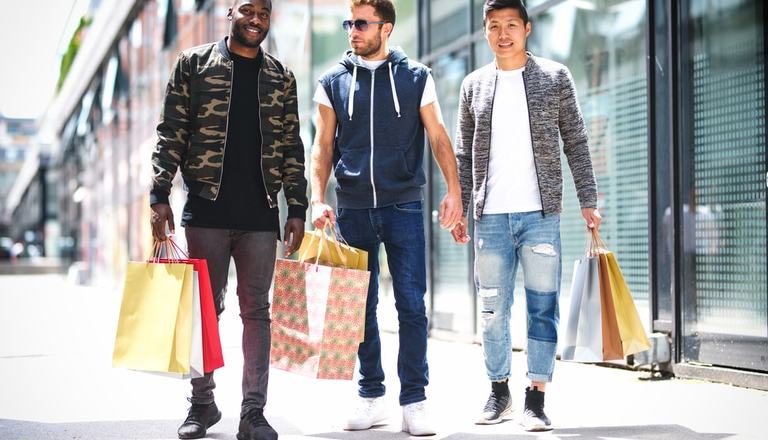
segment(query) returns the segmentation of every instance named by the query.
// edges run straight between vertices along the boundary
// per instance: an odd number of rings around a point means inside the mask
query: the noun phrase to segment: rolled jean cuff
[[[547,375],[545,374],[539,374],[528,372],[527,377],[530,381],[535,382],[549,383],[552,382],[552,374]]]
[[[404,400],[400,402],[400,406],[404,406],[415,403],[421,402],[426,400],[426,396],[421,396],[419,397],[412,397],[414,398]]]
[[[488,376],[489,380],[493,382],[499,382],[507,380],[509,377],[509,375],[502,375],[498,376]]]

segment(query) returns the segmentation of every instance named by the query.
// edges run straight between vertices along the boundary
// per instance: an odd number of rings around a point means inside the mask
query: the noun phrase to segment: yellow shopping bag
[[[650,345],[640,319],[629,289],[624,278],[614,253],[610,252],[606,252],[604,256],[600,261],[607,265],[613,302],[620,334],[624,356],[641,352],[649,349]]]
[[[368,252],[355,248],[337,240],[328,222],[324,228],[305,232],[298,254],[300,257],[300,261],[313,261],[318,260],[321,265],[368,271]],[[330,229],[330,234],[325,231]]]
[[[190,355],[192,331],[193,282],[194,270],[192,264],[179,263],[129,262],[126,275],[113,355],[113,366],[146,371],[180,373],[185,374],[190,372]]]

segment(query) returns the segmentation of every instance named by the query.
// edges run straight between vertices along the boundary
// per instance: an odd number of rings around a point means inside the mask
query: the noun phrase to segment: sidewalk
[[[0,440],[35,439],[140,439],[144,440],[175,439],[177,427],[186,415],[188,383],[143,373],[111,369],[111,351],[120,299],[119,293],[103,289],[71,286],[60,275],[0,276]],[[549,433],[527,434],[512,420],[493,426],[473,425],[490,388],[484,374],[481,349],[478,345],[431,340],[429,351],[431,384],[428,389],[428,401],[439,435],[426,438],[460,440],[540,439],[768,439],[768,392],[692,380],[647,381],[648,373],[569,363],[557,362],[554,382],[548,389],[547,412],[557,428]],[[396,334],[384,333],[382,339],[391,417],[386,425],[365,432],[345,432],[341,428],[350,399],[356,393],[352,382],[314,380],[272,369],[267,416],[283,439],[405,439],[410,437],[400,431],[400,413],[397,405]],[[242,357],[240,351],[240,328],[235,291],[231,288],[221,325],[226,366],[217,373],[217,402],[225,418],[209,430],[208,439],[234,440],[238,422]],[[514,353],[512,386],[516,411],[522,406],[525,360],[522,353]]]

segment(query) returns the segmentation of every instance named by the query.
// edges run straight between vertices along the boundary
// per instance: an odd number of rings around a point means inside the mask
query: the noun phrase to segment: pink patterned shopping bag
[[[272,310],[272,332],[271,365],[276,368],[323,379],[353,379],[358,347],[364,336],[365,309],[370,272],[361,270],[340,268],[284,259],[276,261]]]

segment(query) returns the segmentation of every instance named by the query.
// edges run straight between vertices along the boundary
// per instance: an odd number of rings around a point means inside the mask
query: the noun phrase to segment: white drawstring
[[[401,117],[400,110],[400,106],[399,101],[397,95],[395,84],[392,71],[392,64],[391,62],[388,63],[391,88],[393,97],[395,109],[399,119]]]
[[[349,120],[352,120],[354,105],[354,96],[356,83],[357,69],[356,63],[354,66],[352,80],[350,85],[348,101],[348,110]]]

